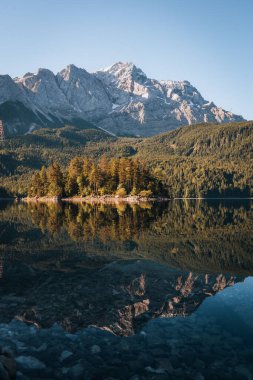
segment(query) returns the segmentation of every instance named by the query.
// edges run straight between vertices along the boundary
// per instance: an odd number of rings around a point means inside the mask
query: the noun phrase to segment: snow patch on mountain
[[[144,72],[132,63],[118,62],[111,66],[93,73],[88,73],[85,69],[79,68],[72,64],[63,69],[56,76],[51,70],[40,68],[37,73],[27,73],[21,78],[12,78],[7,75],[0,75],[0,104],[7,102],[20,102],[37,115],[38,120],[41,120],[41,126],[45,126],[46,120],[53,122],[54,119],[71,121],[77,118],[90,121],[100,128],[116,135],[128,134],[149,136],[175,128],[180,125],[191,124],[203,122],[212,122],[221,123],[235,121],[243,121],[242,117],[227,111],[204,99],[197,89],[187,81],[159,80],[148,78]],[[36,120],[36,128],[39,127]]]

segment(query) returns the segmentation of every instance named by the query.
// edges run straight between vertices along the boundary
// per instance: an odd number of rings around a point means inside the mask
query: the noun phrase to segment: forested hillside
[[[162,181],[171,197],[186,197],[205,196],[209,197],[232,196],[253,196],[253,122],[244,122],[221,125],[204,124],[185,127],[166,133],[149,138],[116,138],[100,130],[76,128],[68,126],[52,130],[43,129],[22,137],[7,139],[0,151],[0,167],[1,181],[0,186],[2,195],[23,195],[27,194],[33,172],[43,166],[49,166],[54,160],[59,163],[63,171],[72,158],[87,156],[96,160],[104,156],[110,158],[130,157],[137,158],[152,174],[156,178]]]
[[[221,126],[208,124],[191,126],[184,128],[180,128],[172,132],[156,136],[141,142],[138,151],[140,156],[147,161],[159,176],[166,184],[170,193],[176,197],[196,197],[203,196],[208,197],[231,196],[248,196],[252,195],[253,187],[253,179],[252,175],[253,161],[253,122],[246,123],[237,123],[222,125]],[[152,160],[148,159],[152,156]]]

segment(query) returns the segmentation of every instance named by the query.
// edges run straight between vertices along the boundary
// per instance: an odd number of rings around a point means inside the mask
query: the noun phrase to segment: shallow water
[[[39,378],[75,378],[73,366],[80,366],[78,378],[101,378],[144,379],[148,378],[213,379],[251,379],[253,375],[253,262],[252,251],[253,203],[249,200],[178,200],[165,203],[132,205],[122,204],[114,205],[13,203],[0,202],[0,320],[3,344],[11,347],[17,358],[23,354],[35,357],[45,364],[46,369],[42,371]],[[21,358],[18,362],[19,379],[36,378],[33,370],[25,367]],[[48,356],[41,351],[35,351],[35,345],[47,344],[50,339],[55,343],[47,348]],[[59,359],[63,351],[70,347],[73,354],[65,364]],[[23,342],[25,349],[21,350],[15,340]],[[94,353],[93,345],[99,347],[100,352]],[[37,335],[35,344],[29,334]],[[62,328],[56,331],[55,323]],[[53,351],[57,358],[52,361]],[[93,364],[95,357],[99,366]],[[11,322],[14,318],[22,322]],[[5,332],[12,331],[12,337]],[[85,352],[86,362],[82,361]]]

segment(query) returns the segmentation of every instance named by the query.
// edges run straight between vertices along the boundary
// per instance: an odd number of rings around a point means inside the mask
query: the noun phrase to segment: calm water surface
[[[125,204],[112,205],[15,203],[0,202],[0,323],[9,323],[15,318],[31,326],[49,329],[56,323],[62,327],[66,333],[76,334],[80,331],[90,331],[89,326],[96,326],[117,338],[117,352],[121,352],[122,342],[127,342],[129,348],[147,356],[150,366],[138,359],[135,369],[127,357],[121,356],[122,363],[128,363],[129,376],[117,374],[116,378],[130,378],[136,375],[140,379],[150,378],[213,379],[253,379],[253,261],[252,250],[253,204],[251,200],[217,200],[213,201],[195,200],[179,200],[166,203],[133,205]],[[110,378],[101,372],[95,374],[93,378]]]

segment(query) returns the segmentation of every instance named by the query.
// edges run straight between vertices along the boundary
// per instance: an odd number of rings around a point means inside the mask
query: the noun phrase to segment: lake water
[[[0,202],[0,346],[10,348],[18,363],[18,379],[140,379],[253,379],[253,202],[249,200],[177,200],[166,203],[152,204],[76,204]]]

